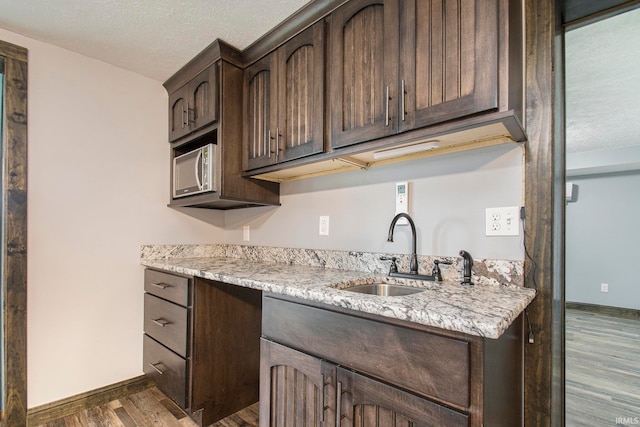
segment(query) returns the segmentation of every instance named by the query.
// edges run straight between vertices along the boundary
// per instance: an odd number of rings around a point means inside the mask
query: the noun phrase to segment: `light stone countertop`
[[[279,263],[258,262],[237,258],[199,257],[195,258],[142,259],[141,264],[148,267],[227,283],[349,309],[494,339],[498,339],[536,296],[533,289],[510,286],[462,286],[456,282],[431,282],[396,279],[364,272]],[[343,290],[352,280],[362,284],[382,281],[424,288],[424,292],[403,296],[381,296],[362,294]]]

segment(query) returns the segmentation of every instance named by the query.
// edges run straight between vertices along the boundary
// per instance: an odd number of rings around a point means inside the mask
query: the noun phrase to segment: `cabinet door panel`
[[[189,127],[188,108],[188,88],[186,85],[169,95],[169,140],[173,141],[183,136],[187,135],[190,131]]]
[[[335,415],[333,404],[335,397],[334,367],[321,360],[297,351],[262,339],[261,346],[260,427],[299,426],[328,426]]]
[[[490,0],[409,0],[402,3],[400,10],[400,44],[401,48],[400,63],[400,78],[404,86],[404,95],[400,122],[399,131],[409,130],[497,108],[497,57],[497,3]]]
[[[190,83],[190,94],[192,98],[191,113],[191,126],[194,131],[202,127],[218,120],[218,92],[217,64],[213,64],[193,79]]]
[[[442,426],[453,427],[469,425],[468,415],[453,410],[364,376],[341,368],[337,368],[338,395],[340,412],[338,427],[438,427]]]
[[[324,61],[324,23],[320,22],[297,36],[278,50],[278,90],[279,100],[278,104],[279,118],[279,161],[284,161],[302,157],[323,151]]]
[[[395,133],[397,124],[395,118],[395,106],[397,71],[395,67],[397,56],[397,2],[393,0],[381,1],[357,0],[348,3],[336,11],[331,18],[331,71],[330,78],[332,146],[339,147],[369,140]]]
[[[245,126],[245,145],[243,170],[249,170],[277,163],[276,155],[277,101],[276,90],[277,86],[276,65],[276,54],[272,53],[246,69],[245,74],[245,108],[247,120]]]

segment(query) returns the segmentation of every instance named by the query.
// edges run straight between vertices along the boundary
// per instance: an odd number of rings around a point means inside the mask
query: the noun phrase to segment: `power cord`
[[[528,343],[530,344],[534,344],[535,340],[534,341],[534,336],[531,324],[529,318],[527,310],[525,309],[524,311],[525,317],[528,327]]]
[[[520,215],[522,226],[522,232],[523,238],[522,242],[526,257],[530,261],[532,266],[531,269],[533,281],[533,287],[537,292],[538,288],[536,278],[536,273],[537,265],[534,259],[529,252],[526,243],[526,230],[525,223],[526,217],[525,208],[523,205],[520,210]],[[529,317],[527,310],[525,308],[524,312],[528,330],[528,344],[534,344],[535,340],[532,326]]]
[[[530,253],[526,243],[526,230],[525,223],[526,219],[525,208],[524,206],[520,208],[520,215],[522,227],[522,234],[523,236],[522,243],[525,253],[525,255],[532,265],[531,269],[533,281],[533,289],[538,290],[538,287],[536,277],[537,265],[534,259]]]

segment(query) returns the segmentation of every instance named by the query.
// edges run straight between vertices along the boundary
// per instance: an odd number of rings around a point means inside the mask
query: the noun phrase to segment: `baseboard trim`
[[[28,425],[35,426],[53,421],[73,414],[88,408],[101,405],[112,401],[146,389],[155,385],[152,380],[143,375],[137,377],[63,399],[50,403],[28,409],[27,414]]]
[[[574,302],[566,302],[566,309],[576,309],[611,316],[628,319],[640,320],[640,310],[600,305]]]

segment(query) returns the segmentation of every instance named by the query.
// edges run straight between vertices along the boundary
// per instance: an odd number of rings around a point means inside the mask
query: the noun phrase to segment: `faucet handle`
[[[432,269],[432,276],[434,276],[437,282],[438,281],[442,281],[442,277],[440,269],[440,264],[445,265],[451,265],[453,261],[445,261],[436,259],[435,261],[434,259],[434,265]]]
[[[395,257],[386,257],[382,256],[378,259],[385,261],[391,261],[391,263],[389,273],[397,273],[398,271],[397,263],[397,258]]]

